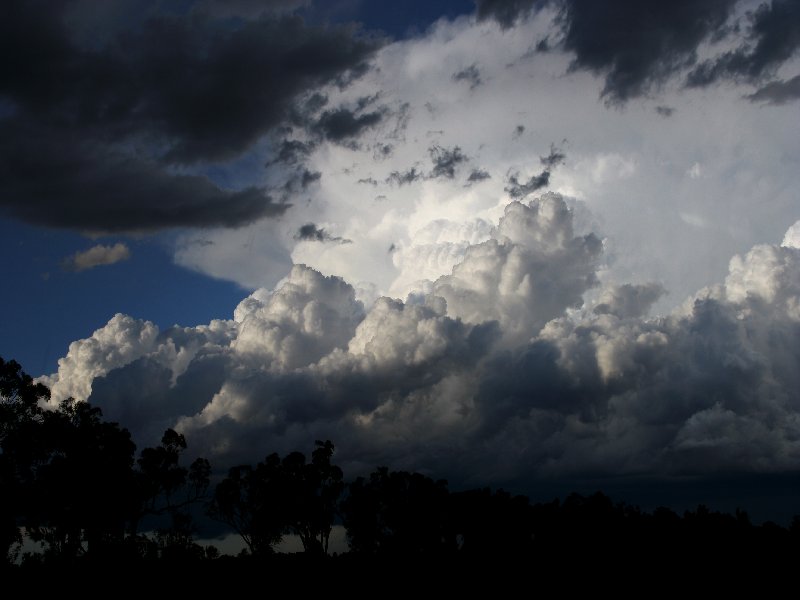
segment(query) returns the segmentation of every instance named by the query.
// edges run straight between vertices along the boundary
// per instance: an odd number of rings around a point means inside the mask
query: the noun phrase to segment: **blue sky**
[[[139,445],[153,444],[167,426],[177,428],[218,467],[306,447],[315,439],[335,439],[339,461],[351,477],[380,464],[448,478],[454,486],[501,485],[525,491],[584,483],[628,491],[692,480],[691,490],[712,490],[721,479],[751,487],[752,476],[788,483],[800,469],[800,146],[800,5],[796,0],[663,2],[554,0],[411,2],[206,0],[167,2],[68,0],[55,7],[14,1],[0,24],[0,52],[16,58],[0,69],[0,241],[4,255],[0,356],[16,359],[60,398],[88,400],[130,429]]]
[[[193,324],[207,322],[212,319],[229,317],[230,309],[247,293],[237,284],[208,277],[174,264],[166,241],[159,236],[125,241],[131,249],[132,258],[113,265],[79,272],[66,271],[62,265],[64,259],[97,243],[113,244],[118,238],[87,239],[77,233],[41,228],[3,218],[0,233],[3,255],[14,258],[5,267],[11,293],[3,294],[3,313],[9,316],[0,323],[0,355],[14,358],[33,376],[56,371],[58,358],[65,355],[70,342],[85,337],[104,324],[118,312],[149,320],[164,328],[177,324]]]

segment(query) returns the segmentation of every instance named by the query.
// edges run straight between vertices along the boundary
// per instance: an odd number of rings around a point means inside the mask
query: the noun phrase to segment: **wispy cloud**
[[[120,242],[112,246],[102,245],[96,245],[84,251],[78,252],[62,261],[62,267],[64,270],[77,272],[88,270],[100,266],[110,265],[127,260],[132,256],[128,246]]]

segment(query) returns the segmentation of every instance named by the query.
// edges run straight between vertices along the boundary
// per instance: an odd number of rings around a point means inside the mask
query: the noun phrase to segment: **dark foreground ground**
[[[366,556],[354,554],[312,557],[301,553],[264,556],[217,557],[212,559],[122,560],[99,557],[62,564],[29,563],[6,569],[2,579],[6,588],[37,594],[89,593],[93,595],[133,597],[224,597],[244,595],[249,597],[294,596],[318,598],[453,595],[477,597],[544,596],[608,593],[641,597],[683,595],[757,592],[760,597],[794,597],[800,572],[800,537],[784,528],[756,528],[747,535],[676,535],[670,540],[663,537],[639,538],[607,532],[604,536],[568,535],[520,553],[502,547],[473,549],[471,553]]]

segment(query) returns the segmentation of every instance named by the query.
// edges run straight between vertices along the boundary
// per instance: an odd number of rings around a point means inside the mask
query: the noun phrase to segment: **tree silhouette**
[[[351,549],[354,553],[402,556],[421,555],[437,555],[455,551],[456,541],[449,515],[447,483],[442,480],[436,481],[421,474],[401,471],[391,472],[384,466],[371,473],[369,479],[359,478],[349,485],[347,498],[342,502],[342,513]]]
[[[180,465],[180,457],[187,447],[185,436],[167,428],[158,447],[143,449],[137,462],[139,468],[137,472],[138,511],[131,523],[131,535],[136,536],[140,520],[149,516],[169,518],[169,526],[156,529],[156,548],[164,558],[184,558],[201,557],[203,551],[193,540],[193,520],[190,513],[190,508],[204,498],[209,485],[211,468],[209,462],[202,458],[195,459],[188,469]]]
[[[304,455],[299,452],[294,452],[286,456],[281,463],[285,498],[284,501],[285,529],[299,537],[306,552],[320,554],[327,554],[331,530],[336,514],[339,499],[344,489],[343,474],[341,468],[330,463],[335,449],[330,439],[324,442],[317,440],[312,456],[311,462],[307,463]]]
[[[6,361],[0,356],[0,555],[0,561],[11,562],[15,557],[12,549],[20,546],[22,539],[19,523],[25,505],[26,485],[31,480],[35,449],[30,443],[41,423],[43,412],[39,402],[46,402],[50,397],[49,389],[41,384],[35,384],[16,361]]]
[[[135,506],[135,484],[132,469],[135,448],[128,431],[114,423],[102,421],[100,409],[68,398],[54,411],[44,411],[39,427],[30,432],[36,434],[28,440],[29,478],[22,482],[25,487],[26,514],[25,527],[32,540],[43,544],[47,555],[64,560],[71,560],[90,551],[99,554],[121,544],[124,538],[126,523]]]
[[[280,458],[277,454],[272,454],[253,468],[249,465],[236,466],[230,469],[227,477],[217,485],[208,512],[211,517],[229,525],[241,536],[251,554],[260,556],[273,553],[273,547],[282,540],[284,525],[281,515],[282,508],[281,489]]]
[[[299,536],[306,552],[312,554],[327,554],[329,539],[336,513],[339,498],[344,488],[343,474],[340,468],[331,463],[335,445],[329,441],[317,441],[310,463],[302,452],[292,452],[282,459],[276,454],[272,454],[254,467],[243,465],[232,468],[225,479],[217,485],[208,515],[231,526],[242,538],[251,553],[255,555],[270,554],[286,532]]]

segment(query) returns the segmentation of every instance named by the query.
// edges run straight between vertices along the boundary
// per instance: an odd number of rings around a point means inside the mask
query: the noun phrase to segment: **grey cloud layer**
[[[585,292],[596,285],[602,247],[596,236],[574,234],[572,212],[558,195],[549,194],[526,203],[511,202],[487,241],[473,244],[451,274],[434,281],[429,293],[414,294],[404,302],[383,297],[366,309],[346,282],[297,264],[276,292],[258,291],[238,305],[233,320],[160,331],[152,324],[119,315],[88,339],[75,342],[49,382],[55,400],[70,394],[99,404],[109,418],[122,420],[144,444],[153,442],[165,426],[175,426],[188,435],[194,448],[222,465],[257,459],[267,452],[307,446],[307,439],[334,438],[341,462],[353,474],[378,464],[422,470],[459,482],[529,481],[542,477],[581,474],[616,475],[783,471],[800,468],[800,371],[800,253],[792,233],[783,246],[760,245],[732,260],[724,283],[701,291],[672,315],[654,320],[643,317],[664,290],[653,283],[603,288],[593,309],[575,313]]]
[[[10,2],[4,3],[0,20],[0,52],[8,58],[0,69],[0,96],[6,109],[0,122],[0,163],[0,205],[6,214],[55,226],[109,231],[150,230],[175,226],[238,226],[286,208],[272,202],[263,189],[225,190],[199,172],[184,174],[175,166],[205,164],[237,158],[286,119],[289,106],[297,95],[331,81],[345,81],[363,70],[377,43],[358,37],[351,27],[309,27],[298,17],[250,10],[252,3],[237,3],[235,12],[253,19],[218,19],[215,10],[199,10],[180,15],[155,12],[156,5],[140,5],[139,21],[127,29],[115,22],[96,24],[110,31],[107,41],[81,37],[70,3]],[[218,7],[218,3],[205,3],[207,9]]]

